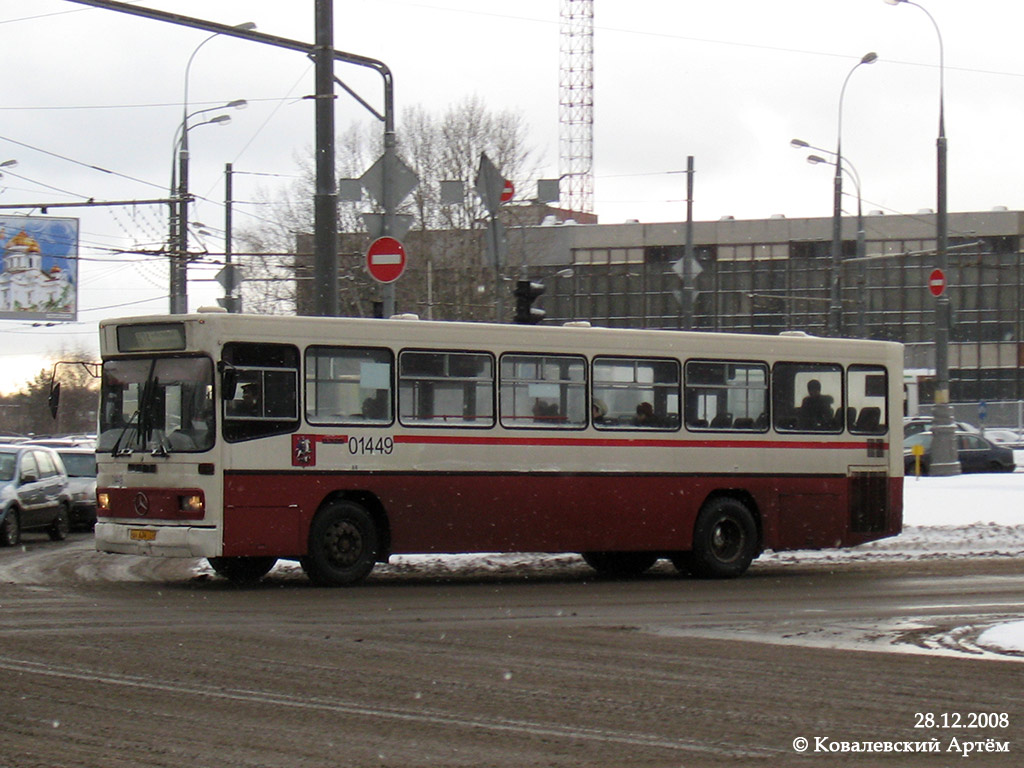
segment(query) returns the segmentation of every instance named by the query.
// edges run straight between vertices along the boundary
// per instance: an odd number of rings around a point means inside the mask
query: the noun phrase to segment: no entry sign
[[[500,198],[501,203],[509,202],[513,198],[515,191],[513,183],[509,180],[504,180],[503,189]]]
[[[944,272],[940,269],[936,268],[930,274],[928,282],[928,288],[932,295],[939,298],[945,291],[947,283]]]
[[[366,267],[372,277],[380,283],[390,283],[398,279],[404,271],[406,264],[406,254],[403,244],[395,238],[384,236],[373,241],[366,252]]]

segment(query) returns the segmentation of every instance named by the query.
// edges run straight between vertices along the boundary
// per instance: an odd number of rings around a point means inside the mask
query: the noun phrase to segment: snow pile
[[[974,474],[945,477],[906,478],[904,485],[904,522],[906,526],[947,526],[972,527],[977,524],[994,524],[1013,527],[1024,526],[1024,462],[1021,457],[1022,452],[1017,452],[1019,470],[1011,474]]]
[[[994,626],[981,633],[976,641],[978,645],[996,651],[1019,653],[1024,653],[1024,621],[1017,621]]]

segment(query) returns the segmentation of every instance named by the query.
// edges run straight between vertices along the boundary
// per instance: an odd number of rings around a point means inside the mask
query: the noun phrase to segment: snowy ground
[[[1024,558],[1024,451],[1015,451],[1018,471],[1011,474],[974,474],[943,478],[932,477],[906,478],[904,486],[904,531],[900,536],[849,549],[764,553],[756,563],[836,563],[964,558]],[[578,555],[508,554],[394,556],[388,564],[374,568],[371,580],[380,581],[410,577],[463,579],[505,573],[523,578],[591,572]],[[987,650],[1024,654],[1024,619],[989,628],[972,642]],[[301,578],[297,563],[280,562],[275,571],[279,575],[290,571]],[[199,573],[212,574],[203,561]]]
[[[904,486],[904,531],[900,536],[845,550],[829,550],[810,552],[766,553],[760,561],[795,562],[842,562],[884,560],[916,560],[934,558],[977,557],[1024,558],[1024,451],[1016,451],[1017,472],[1010,474],[973,474],[942,478],[932,477],[906,478]],[[973,642],[982,649],[998,652],[1024,653],[1024,620],[997,625],[985,630]]]

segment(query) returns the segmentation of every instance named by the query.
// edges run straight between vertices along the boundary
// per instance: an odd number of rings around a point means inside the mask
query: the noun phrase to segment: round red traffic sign
[[[513,198],[515,190],[513,183],[509,180],[505,180],[502,192],[500,198],[500,202],[504,203],[509,201]]]
[[[929,290],[933,296],[938,297],[942,295],[946,289],[947,283],[944,272],[940,269],[936,268],[930,274],[928,282],[928,286]]]
[[[398,279],[404,271],[406,264],[406,254],[403,244],[398,240],[392,237],[384,236],[373,241],[366,252],[366,267],[371,276],[379,282],[389,283]]]

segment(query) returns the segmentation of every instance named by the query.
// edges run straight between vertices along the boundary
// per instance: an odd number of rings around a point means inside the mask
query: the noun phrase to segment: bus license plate
[[[140,529],[129,529],[129,539],[137,541],[154,541],[156,537],[156,530]]]

